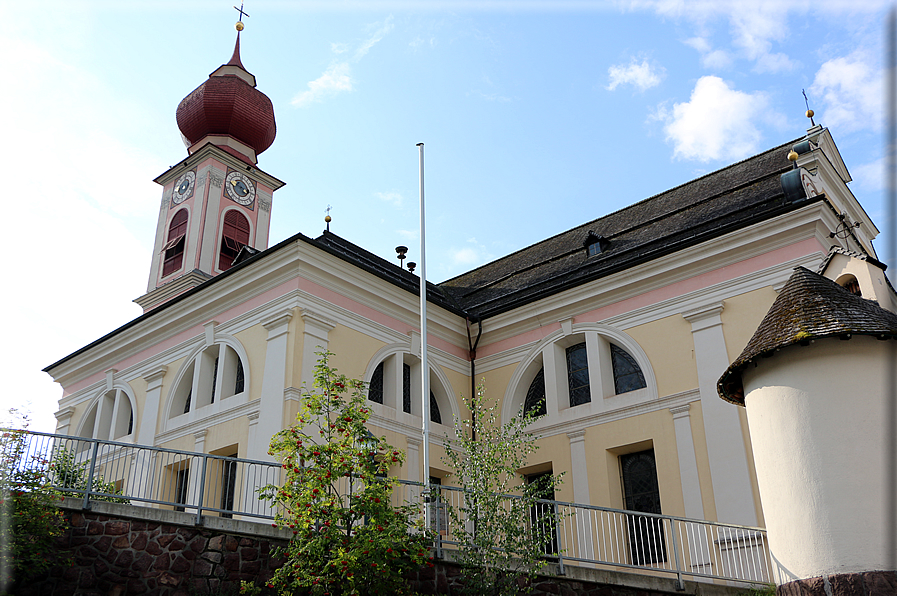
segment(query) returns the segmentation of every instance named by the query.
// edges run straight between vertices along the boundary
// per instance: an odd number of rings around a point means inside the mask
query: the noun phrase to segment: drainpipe
[[[476,348],[482,334],[482,324],[481,320],[477,320],[478,326],[478,332],[475,340],[471,340],[471,321],[469,317],[466,317],[466,323],[469,347],[471,386],[471,399],[474,395],[476,390],[476,369],[475,365],[476,355]],[[476,432],[475,428],[476,418],[476,413],[473,409],[471,412],[472,432],[472,440],[476,441]]]

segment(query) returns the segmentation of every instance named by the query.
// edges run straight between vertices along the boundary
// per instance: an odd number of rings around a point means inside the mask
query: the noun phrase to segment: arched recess
[[[378,350],[370,360],[363,379],[370,384],[379,367],[383,379],[382,406],[395,409],[397,413],[404,412],[403,403],[403,382],[410,382],[411,393],[410,406],[410,415],[420,418],[422,405],[421,390],[420,359],[410,353],[410,346],[406,344],[390,344]],[[451,385],[442,368],[429,361],[430,373],[429,382],[432,396],[438,406],[441,418],[441,424],[452,427],[454,418],[460,415],[457,402],[452,396]],[[379,413],[381,404],[374,402],[368,402],[373,404],[374,411]],[[400,370],[407,366],[407,374]]]
[[[165,244],[162,246],[162,273],[161,277],[165,277],[183,269],[183,264],[186,246],[186,240],[189,218],[189,210],[187,206],[183,206],[176,211],[170,221]]]
[[[104,387],[91,402],[85,413],[82,417],[77,428],[76,436],[104,440],[111,440],[123,442],[129,442],[134,440],[137,426],[137,414],[136,401],[132,390],[127,383],[115,382],[110,389]]]
[[[215,334],[214,342],[208,345],[203,342],[192,350],[176,374],[168,394],[163,423],[167,429],[243,404],[247,401],[251,384],[248,355],[240,342],[235,337],[220,333]]]
[[[862,297],[862,294],[859,282],[853,274],[848,273],[840,276],[836,281],[837,284],[843,287],[852,293]]]
[[[502,419],[505,423],[522,410],[530,387],[540,371],[544,371],[547,414],[538,424],[546,424],[570,416],[573,410],[585,415],[657,399],[658,395],[655,374],[646,353],[634,339],[622,330],[600,323],[579,323],[573,325],[568,336],[560,329],[550,334],[532,347],[514,371],[504,395],[502,407]],[[588,373],[590,380],[590,402],[579,405],[572,405],[569,400],[569,392],[567,368],[567,351],[585,343],[588,356]],[[615,387],[614,360],[620,354],[612,354],[612,344],[627,354],[640,370],[644,379],[644,387],[618,394]]]
[[[219,271],[226,271],[231,268],[233,262],[242,247],[250,244],[250,240],[252,236],[252,223],[239,208],[234,207],[221,212],[221,219],[219,235],[220,240],[217,259]]]

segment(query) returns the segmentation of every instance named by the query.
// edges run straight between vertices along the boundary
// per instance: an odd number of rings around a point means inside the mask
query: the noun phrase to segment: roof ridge
[[[483,264],[439,283],[442,286],[452,281],[514,256],[524,251],[543,244],[576,230],[606,219],[614,215],[621,213],[695,183],[747,162],[758,159],[784,147],[791,145],[803,137],[784,143],[757,154],[717,169],[702,176],[688,181],[598,217],[562,231],[534,243],[529,244],[503,256]],[[757,181],[770,175],[765,174],[735,187],[729,187],[686,207],[682,207],[664,215],[656,217],[625,230],[629,231],[648,224],[671,214],[681,212],[688,208],[716,198],[721,195],[757,182]],[[615,232],[608,237],[618,235],[623,232]]]

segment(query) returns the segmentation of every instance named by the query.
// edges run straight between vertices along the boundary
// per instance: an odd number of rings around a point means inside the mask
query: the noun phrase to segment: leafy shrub
[[[282,486],[268,486],[261,491],[278,509],[275,526],[290,528],[294,540],[274,554],[288,559],[265,587],[284,595],[402,594],[408,592],[404,572],[429,563],[430,535],[423,530],[419,508],[406,504],[395,506],[390,503],[397,480],[387,475],[389,468],[403,464],[405,454],[390,446],[383,437],[376,438],[365,428],[371,412],[365,405],[365,383],[339,374],[329,363],[332,352],[319,352],[312,391],[305,390],[297,424],[273,436],[269,452],[282,462],[284,481]],[[243,594],[260,593],[259,587],[244,582]]]

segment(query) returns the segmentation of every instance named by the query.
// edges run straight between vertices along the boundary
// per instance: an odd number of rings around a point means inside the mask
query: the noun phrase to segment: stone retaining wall
[[[216,517],[204,517],[202,526],[195,526],[195,516],[187,513],[104,502],[92,504],[93,511],[82,511],[80,499],[67,499],[62,507],[71,525],[57,546],[69,556],[71,565],[55,567],[44,581],[17,588],[16,596],[224,596],[238,593],[240,580],[246,580],[264,584],[281,564],[271,553],[277,546],[286,544],[293,533],[269,525]],[[750,590],[704,582],[685,581],[685,591],[677,591],[674,578],[580,567],[567,565],[565,577],[540,576],[533,586],[533,596],[671,596],[676,595],[727,596],[748,595]],[[450,561],[438,561],[434,568],[426,567],[408,575],[409,586],[421,594],[457,594],[463,579],[462,569]],[[550,565],[549,573],[558,571]]]
[[[66,512],[71,528],[59,541],[58,546],[71,554],[69,565],[54,567],[46,581],[23,588],[22,596],[69,596],[75,594],[86,596],[122,596],[127,595],[192,596],[202,594],[236,594],[241,580],[267,580],[281,563],[270,553],[281,541],[225,534],[219,531],[187,526],[117,518],[90,512]]]

